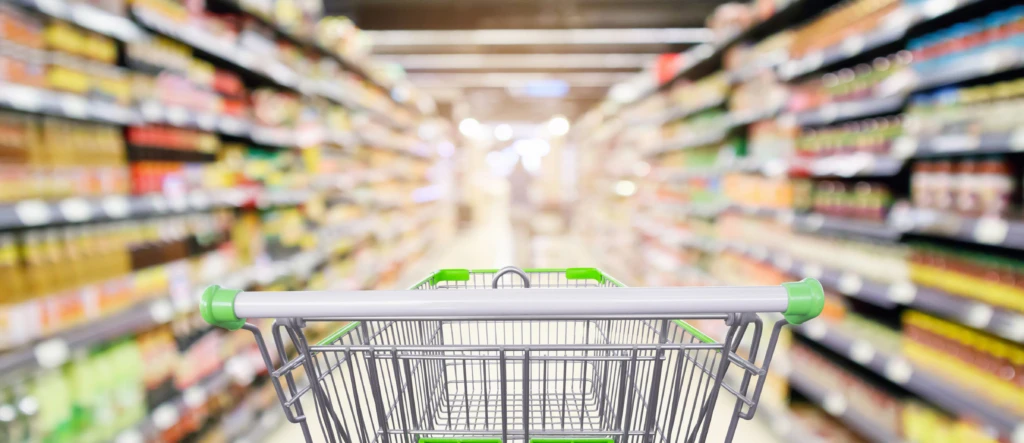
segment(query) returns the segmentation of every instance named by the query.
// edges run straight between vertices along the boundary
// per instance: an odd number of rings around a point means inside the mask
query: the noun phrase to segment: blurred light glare
[[[513,136],[513,128],[508,124],[498,124],[494,129],[494,136],[497,140],[502,141],[506,141],[510,140]]]
[[[530,156],[523,156],[522,160],[524,168],[530,173],[535,174],[541,170],[542,157],[538,156]]]
[[[615,185],[614,190],[616,194],[624,197],[628,197],[634,195],[636,191],[636,186],[634,182],[627,180],[619,180]]]
[[[633,169],[634,174],[640,177],[645,177],[651,172],[651,167],[649,163],[641,161],[635,164]]]
[[[445,158],[449,158],[453,155],[455,151],[455,147],[451,142],[447,141],[443,141],[438,144],[438,153],[441,157]]]
[[[548,123],[547,127],[550,133],[557,136],[561,136],[567,134],[570,128],[570,124],[566,117],[560,115],[552,118]]]
[[[472,138],[478,137],[480,134],[480,123],[476,119],[472,118],[464,118],[459,124],[459,130],[464,136]]]
[[[537,157],[539,158],[547,155],[550,151],[550,144],[546,141],[542,139],[522,139],[514,142],[512,148],[519,156],[528,157]]]

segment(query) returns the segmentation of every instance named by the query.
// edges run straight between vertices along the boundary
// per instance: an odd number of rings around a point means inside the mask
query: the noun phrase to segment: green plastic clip
[[[810,320],[820,315],[824,308],[825,298],[823,287],[818,280],[811,278],[806,278],[798,282],[794,282],[782,283],[788,294],[789,299],[787,309],[782,313],[786,320],[793,324],[801,324]]]
[[[242,328],[246,321],[237,317],[234,312],[234,305],[235,297],[242,291],[238,290],[226,289],[216,285],[211,285],[205,289],[202,295],[199,308],[203,319],[209,324],[229,330],[236,330]]]

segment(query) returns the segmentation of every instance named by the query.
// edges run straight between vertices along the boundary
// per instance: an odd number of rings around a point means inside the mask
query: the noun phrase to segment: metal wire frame
[[[422,437],[500,437],[503,442],[526,442],[535,437],[609,437],[620,443],[665,443],[705,441],[719,392],[725,390],[736,398],[726,441],[731,441],[739,418],[752,418],[782,323],[774,327],[766,353],[758,353],[762,325],[757,315],[724,315],[729,332],[721,343],[707,343],[671,320],[634,320],[404,321],[364,321],[329,344],[310,347],[303,334],[303,319],[278,319],[271,331],[283,362],[285,338],[295,346],[299,356],[275,369],[261,335],[252,324],[245,327],[254,333],[289,421],[301,425],[307,443],[313,441],[301,400],[310,398],[323,441],[353,443],[390,442],[415,443]],[[450,289],[491,287],[596,287],[597,281],[567,280],[563,272],[540,272],[527,274],[478,272],[465,282],[426,283],[418,289]],[[730,386],[723,381],[730,367],[743,371],[739,386]],[[739,356],[740,339],[750,331],[754,344],[746,357]],[[757,363],[758,355],[765,355],[761,368]]]

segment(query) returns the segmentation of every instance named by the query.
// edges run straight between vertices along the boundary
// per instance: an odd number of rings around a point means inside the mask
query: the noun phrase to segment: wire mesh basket
[[[212,287],[204,293],[202,311],[208,322],[232,329],[245,328],[254,333],[289,421],[299,424],[307,441],[352,442],[452,443],[531,442],[683,442],[706,441],[720,394],[725,391],[733,405],[723,440],[731,442],[739,420],[753,417],[781,327],[815,318],[822,309],[824,297],[819,282],[809,279],[776,287],[629,288],[595,268],[521,270],[511,267],[500,270],[441,270],[406,291],[306,292],[241,292]],[[307,322],[349,320],[350,324],[313,345],[303,333]],[[283,365],[274,365],[260,331],[242,318],[276,318],[271,333]],[[686,322],[695,319],[725,322],[727,332],[717,342]],[[763,327],[758,312],[783,312],[786,319],[775,323],[764,349],[759,349]],[[285,345],[293,345],[298,355],[288,360]],[[732,384],[725,380],[730,368],[739,374]],[[750,343],[742,353],[739,344],[746,335]]]

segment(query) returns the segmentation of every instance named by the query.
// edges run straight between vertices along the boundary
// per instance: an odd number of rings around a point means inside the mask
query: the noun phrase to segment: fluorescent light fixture
[[[568,120],[563,116],[554,116],[548,123],[547,126],[549,132],[553,135],[558,136],[562,136],[568,133],[570,128],[570,124]]]
[[[491,73],[410,73],[407,78],[419,89],[454,88],[523,88],[536,81],[555,80],[563,81],[570,87],[608,87],[628,79],[634,74],[627,73],[598,73],[594,72],[582,73],[512,73],[495,72]]]
[[[489,69],[493,70],[510,69],[641,69],[655,59],[655,55],[645,54],[623,54],[423,54],[401,55],[380,55],[375,57],[399,64],[406,70],[433,70],[438,71],[472,69]]]
[[[480,124],[476,119],[472,118],[466,118],[459,122],[459,130],[464,136],[468,137],[473,138],[477,137],[480,133]]]
[[[640,44],[675,44],[704,43],[713,41],[713,32],[707,28],[633,28],[631,29],[545,29],[537,30],[529,29],[507,30],[415,30],[363,31],[369,36],[375,47],[396,46],[477,46],[544,45],[617,45]]]
[[[494,129],[494,136],[497,140],[502,141],[506,141],[511,140],[514,134],[512,126],[508,124],[498,124]]]

